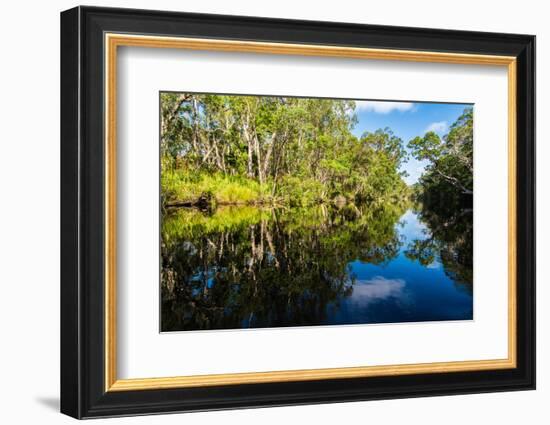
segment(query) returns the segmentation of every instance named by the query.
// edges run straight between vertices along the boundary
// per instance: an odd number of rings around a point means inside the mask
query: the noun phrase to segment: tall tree
[[[466,108],[463,113],[451,127],[449,132],[442,139],[434,132],[428,132],[422,137],[416,137],[409,142],[408,146],[416,159],[430,161],[422,178],[424,186],[436,186],[442,182],[469,196],[473,193],[473,108]]]

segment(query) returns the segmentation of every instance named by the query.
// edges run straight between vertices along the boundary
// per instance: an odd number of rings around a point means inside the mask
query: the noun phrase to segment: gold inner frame
[[[477,371],[516,368],[516,353],[516,256],[517,252],[516,227],[516,57],[502,56],[399,50],[258,42],[167,37],[105,33],[105,53],[105,263],[105,391],[122,391],[279,382],[414,374],[421,373],[442,373],[464,371]],[[353,367],[259,372],[130,379],[118,379],[116,369],[117,356],[116,293],[116,186],[116,162],[117,50],[119,46],[221,51],[366,59],[499,66],[507,67],[508,77],[508,357],[504,359],[443,362]]]

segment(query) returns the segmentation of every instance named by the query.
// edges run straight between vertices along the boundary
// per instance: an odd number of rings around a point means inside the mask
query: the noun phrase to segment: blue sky
[[[379,129],[390,128],[396,136],[402,139],[405,146],[413,137],[422,136],[428,131],[434,131],[441,136],[445,135],[450,127],[462,113],[465,108],[472,105],[464,104],[434,103],[406,102],[378,101],[356,101],[356,113],[359,121],[352,132],[359,138],[365,131],[373,132]],[[409,184],[415,183],[423,172],[426,163],[410,157],[408,162],[400,167],[410,175],[404,179]]]

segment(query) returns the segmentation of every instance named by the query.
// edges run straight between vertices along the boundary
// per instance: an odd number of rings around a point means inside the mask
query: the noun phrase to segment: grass
[[[253,204],[266,202],[270,198],[271,184],[260,185],[257,181],[241,176],[232,176],[219,173],[211,174],[201,173],[191,174],[187,173],[182,170],[170,171],[166,170],[162,174],[161,185],[165,202],[174,201],[192,201],[198,199],[201,195],[208,194],[212,195],[217,204]]]
[[[165,204],[176,202],[181,203],[194,203],[204,196],[212,200],[212,205],[260,205],[287,206],[293,208],[304,208],[319,204],[334,202],[337,197],[347,198],[347,202],[354,202],[354,196],[350,194],[341,195],[345,190],[331,190],[320,182],[313,179],[296,176],[286,176],[279,180],[275,191],[273,180],[261,184],[256,180],[245,176],[202,172],[191,173],[181,169],[175,170],[163,170],[161,179],[162,197]],[[396,190],[394,185],[376,180],[365,188],[364,195],[370,205],[399,201],[409,196],[408,188]],[[389,192],[383,188],[377,187],[381,184],[395,188]]]

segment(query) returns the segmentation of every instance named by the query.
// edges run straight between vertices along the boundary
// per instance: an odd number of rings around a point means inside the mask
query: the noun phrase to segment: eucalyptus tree
[[[473,195],[473,108],[466,108],[463,113],[451,127],[449,132],[442,138],[434,132],[428,132],[422,137],[417,137],[411,140],[408,145],[414,157],[419,160],[425,160],[429,162],[425,173],[422,177],[422,182],[426,187],[447,186],[466,195]]]
[[[183,173],[192,180],[201,175],[217,174],[247,178],[258,182],[264,193],[268,191],[273,199],[295,199],[298,204],[330,200],[338,196],[353,201],[372,199],[403,191],[405,187],[399,168],[406,157],[402,141],[388,129],[366,134],[359,138],[352,134],[357,121],[354,102],[346,100],[258,96],[234,96],[203,94],[185,94],[163,93],[161,97],[161,150],[164,169]]]

